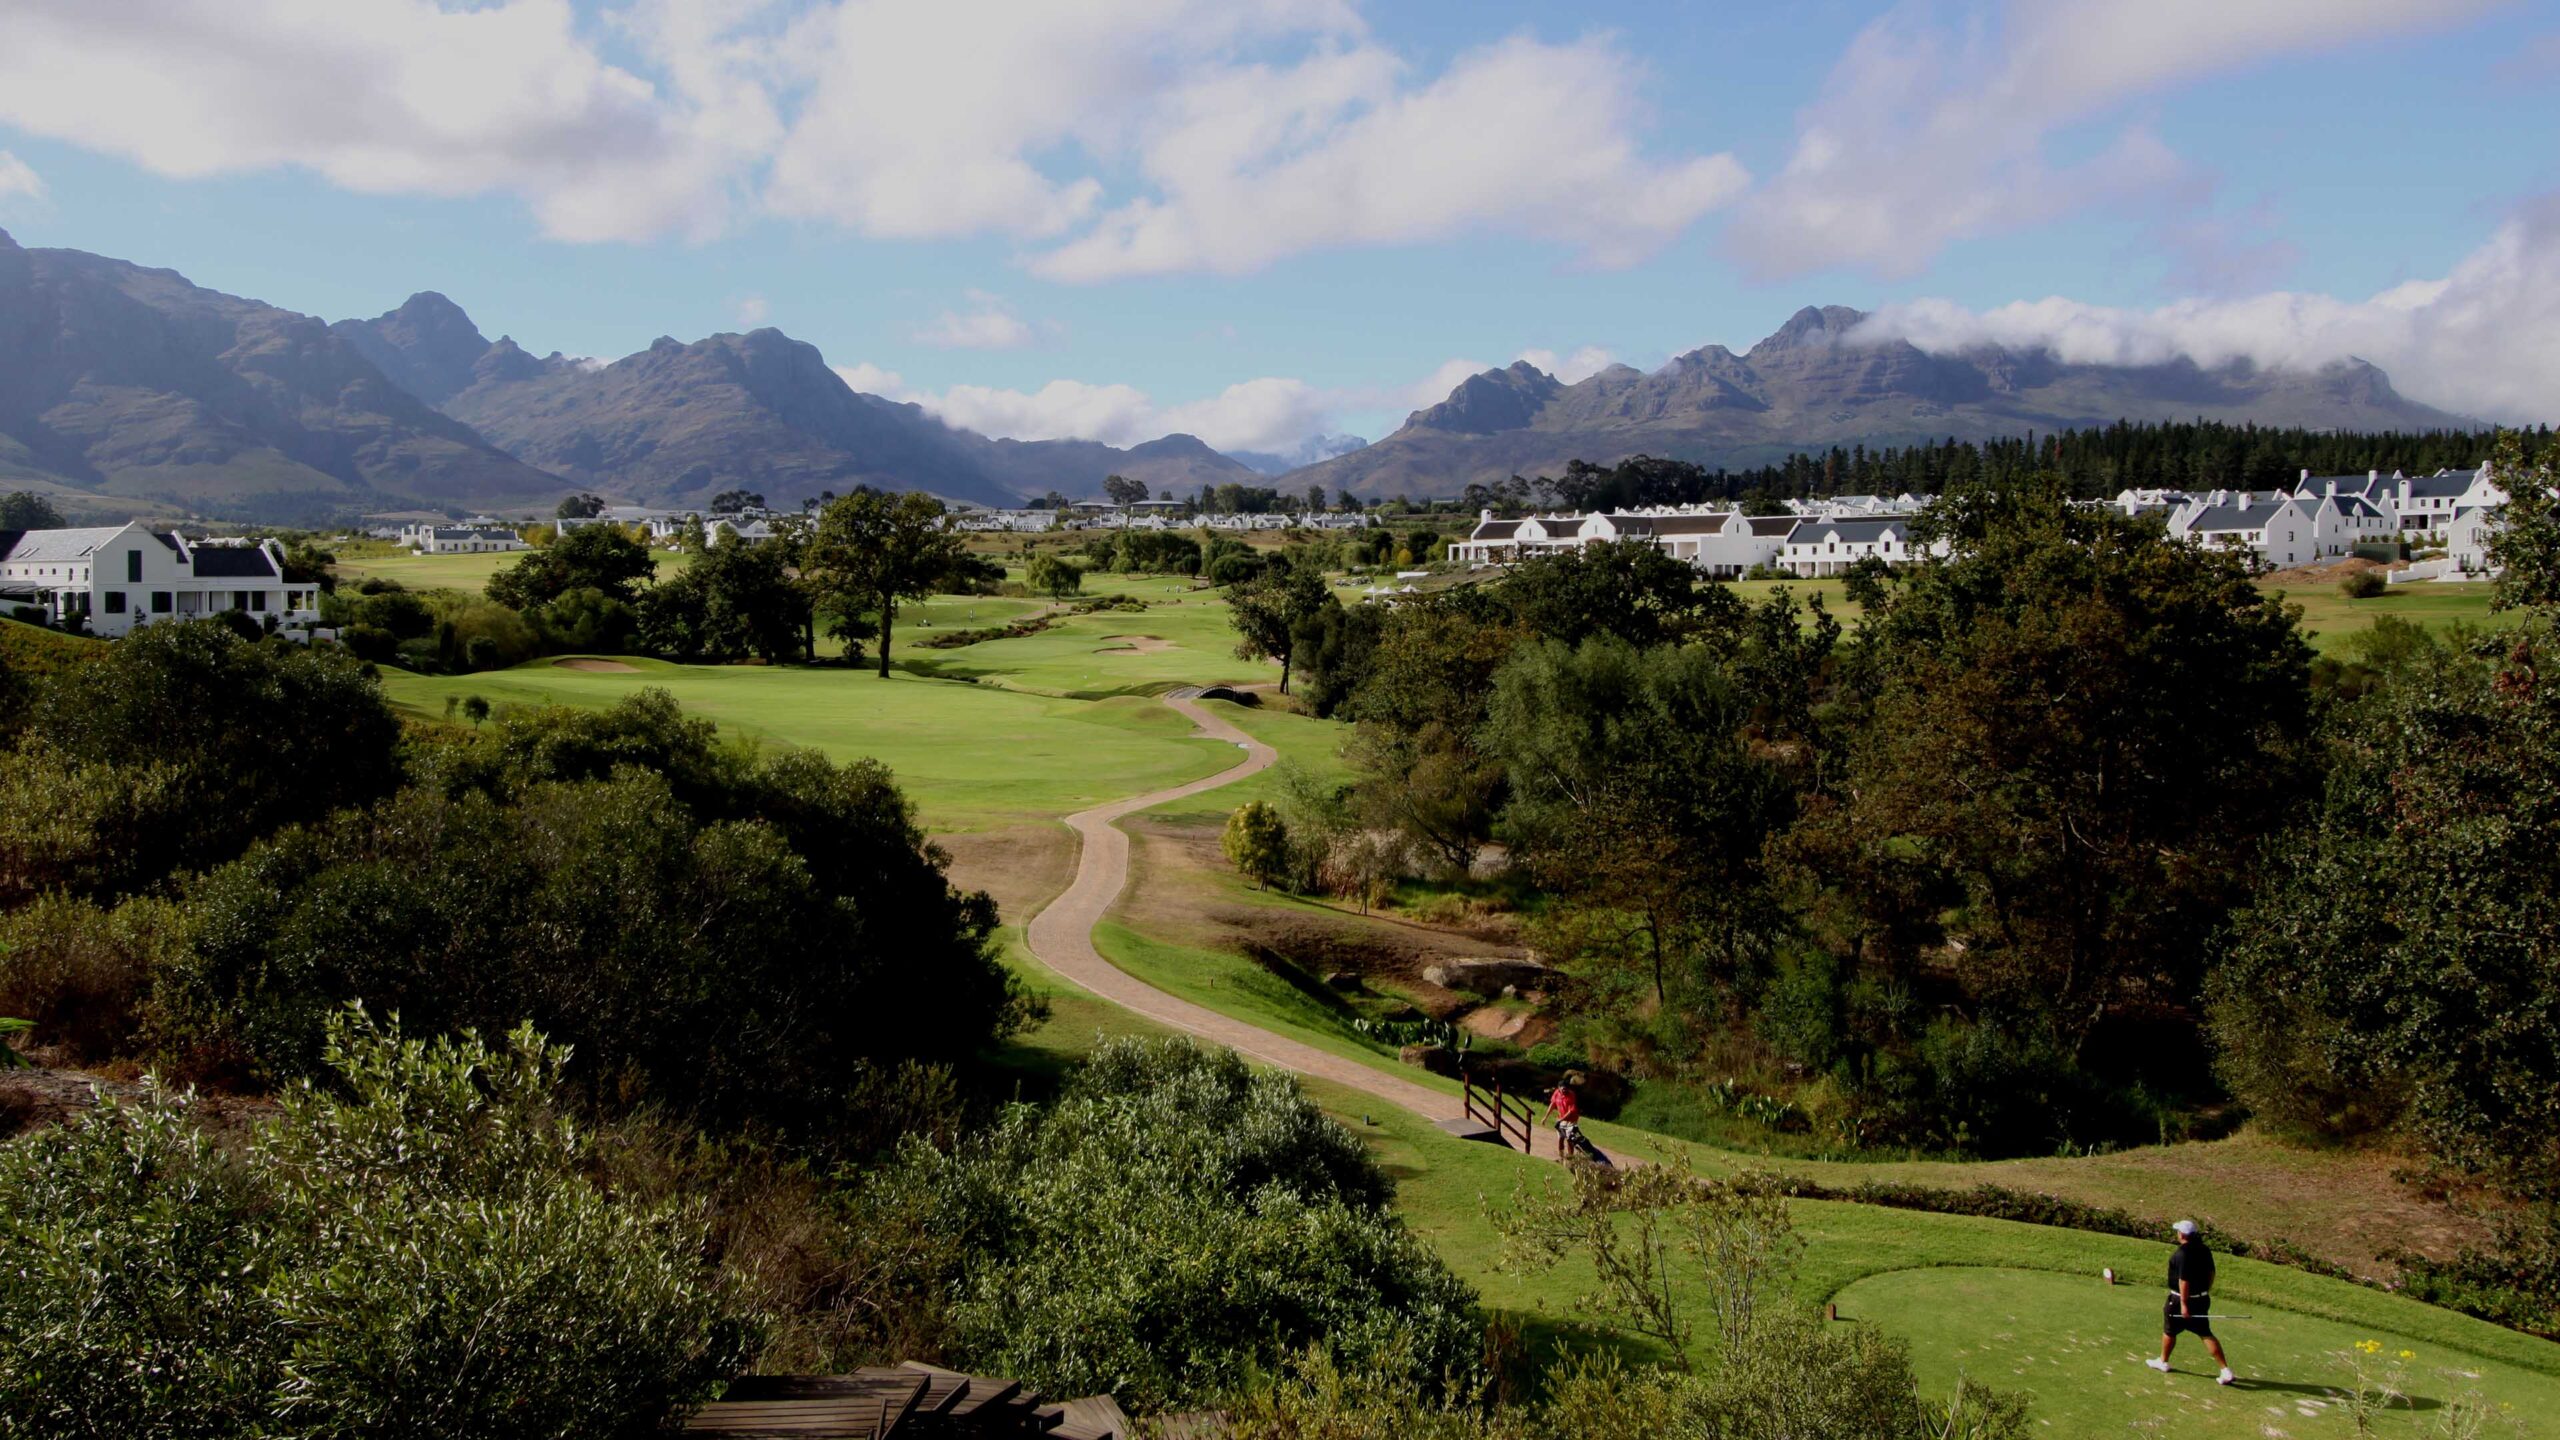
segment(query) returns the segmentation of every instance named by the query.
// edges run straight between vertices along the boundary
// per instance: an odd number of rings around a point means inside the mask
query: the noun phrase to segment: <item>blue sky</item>
[[[482,0],[13,0],[0,14],[0,222],[24,244],[71,246],[178,269],[200,283],[332,318],[377,313],[432,288],[530,348],[614,358],[651,341],[771,323],[815,344],[856,382],[997,433],[1139,440],[1178,425],[1230,448],[1279,448],[1322,429],[1381,435],[1470,366],[1530,358],[1573,379],[1607,359],[1648,367],[1704,342],[1744,347],[1806,302],[1883,309],[1875,328],[1933,346],[2045,342],[2081,358],[2375,359],[2411,394],[2468,414],[2560,417],[2560,5],[2446,0],[2086,0],[1981,5],[1365,4],[1326,0],[865,3],[861,0]]]

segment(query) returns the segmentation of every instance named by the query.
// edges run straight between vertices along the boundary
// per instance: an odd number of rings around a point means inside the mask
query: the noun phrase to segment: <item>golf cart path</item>
[[[1348,1087],[1433,1121],[1459,1119],[1461,1098],[1422,1086],[1163,992],[1109,962],[1093,947],[1092,933],[1128,884],[1130,837],[1113,822],[1132,813],[1235,783],[1270,767],[1278,758],[1273,750],[1224,719],[1204,710],[1183,692],[1175,692],[1164,703],[1193,722],[1203,737],[1235,744],[1246,752],[1244,762],[1188,784],[1107,803],[1065,817],[1082,842],[1074,881],[1029,922],[1027,948],[1044,965],[1096,995],[1175,1030],[1226,1047],[1280,1069]]]

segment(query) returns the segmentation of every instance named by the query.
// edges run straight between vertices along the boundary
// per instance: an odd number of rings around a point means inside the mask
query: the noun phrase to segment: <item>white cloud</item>
[[[1961,35],[1949,33],[1913,9],[1896,10],[1860,32],[1800,119],[1796,143],[1785,169],[1741,205],[1727,243],[1755,272],[1779,276],[1849,265],[1896,277],[1920,273],[1949,242],[2034,224],[2090,206],[2171,194],[2177,207],[2194,212],[2210,195],[2213,181],[2140,125],[2125,126],[2088,159],[2056,160],[2049,143],[2059,132],[2101,119],[2126,100],[2281,55],[2342,45],[2453,22],[2490,7],[2492,0],[2022,0],[1990,23],[1978,14]]]
[[[290,166],[309,169],[352,191],[457,196],[507,190],[523,196],[548,234],[568,241],[716,231],[726,218],[726,186],[744,156],[771,144],[778,127],[759,89],[736,83],[699,43],[711,8],[691,0],[649,0],[624,23],[636,46],[668,75],[664,86],[602,59],[567,0],[511,0],[459,10],[414,0],[15,0],[0,9],[0,122],[128,158],[160,175],[193,178]]]
[[[2148,310],[2101,307],[2056,297],[1975,311],[1938,299],[1884,307],[1855,333],[1860,338],[1900,336],[1929,351],[1951,351],[1989,342],[2016,348],[2045,346],[2069,362],[2143,365],[2184,356],[2209,367],[2242,358],[2270,367],[2313,368],[2354,356],[2379,365],[2403,394],[2454,412],[2516,422],[2550,422],[2560,398],[2560,196],[2548,196],[2523,208],[2442,279],[2406,282],[2362,300],[2280,291],[2229,300],[2188,300]]]
[[[1616,44],[1596,39],[1551,46],[1522,36],[1469,52],[1427,85],[1409,85],[1398,58],[1368,45],[1318,53],[1296,65],[1215,68],[1165,93],[1137,146],[1139,165],[1156,192],[1117,204],[1088,231],[1034,258],[1035,272],[1069,282],[1195,270],[1240,274],[1307,250],[1345,245],[1417,243],[1486,227],[1522,233],[1572,246],[1597,265],[1631,264],[1741,192],[1749,177],[1729,153],[1655,164],[1641,156],[1632,135],[1640,69]]]
[[[1548,373],[1568,385],[1578,383],[1618,362],[1613,353],[1598,345],[1584,345],[1560,357],[1554,350],[1534,348],[1522,351],[1516,358]]]
[[[10,151],[0,150],[0,202],[16,199],[41,200],[46,194],[45,186],[36,172]]]
[[[762,294],[749,294],[738,300],[733,308],[737,324],[751,328],[763,325],[770,315],[770,304]]]
[[[998,295],[972,289],[966,293],[970,308],[965,311],[944,310],[935,323],[914,334],[914,340],[940,348],[983,349],[1012,349],[1031,344],[1036,337],[1033,327],[1013,313]]]
[[[1389,406],[1416,408],[1438,402],[1460,380],[1484,366],[1454,359],[1413,385],[1327,389],[1296,378],[1264,377],[1239,382],[1199,400],[1164,405],[1139,387],[1058,379],[1030,391],[962,384],[938,392],[910,386],[901,373],[867,362],[835,369],[853,389],[920,406],[948,423],[1004,439],[1087,439],[1124,447],[1175,433],[1191,433],[1216,449],[1289,453],[1313,436],[1339,429],[1342,413]]]

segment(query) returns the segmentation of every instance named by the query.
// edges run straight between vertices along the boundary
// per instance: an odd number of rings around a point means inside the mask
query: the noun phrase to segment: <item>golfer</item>
[[[2217,1383],[2225,1386],[2235,1383],[2235,1375],[2210,1324],[2215,1261],[2209,1247],[2198,1235],[2198,1226],[2191,1220],[2179,1220],[2173,1227],[2175,1241],[2168,1267],[2168,1296],[2164,1309],[2163,1337],[2160,1356],[2145,1363],[2164,1374],[2171,1370],[2170,1358],[2181,1332],[2194,1334],[2202,1339],[2219,1368]]]
[[[1560,1159],[1577,1152],[1597,1165],[1610,1166],[1612,1162],[1580,1133],[1578,1087],[1584,1078],[1579,1072],[1567,1072],[1552,1092],[1547,1103],[1547,1112],[1555,1117],[1553,1124],[1557,1134],[1557,1154]]]

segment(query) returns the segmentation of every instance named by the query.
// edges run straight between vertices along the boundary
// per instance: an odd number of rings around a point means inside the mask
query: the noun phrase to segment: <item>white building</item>
[[[1930,550],[1913,542],[1910,517],[1805,520],[1787,535],[1777,564],[1794,575],[1808,578],[1843,574],[1862,561],[1872,558],[1892,568],[1912,564]]]
[[[2282,496],[2264,497],[2242,493],[2215,492],[2212,496],[2189,503],[2171,514],[2169,533],[2208,548],[2251,552],[2259,566],[2280,570],[2302,565],[2320,557],[2316,504]]]
[[[527,550],[531,546],[512,530],[496,527],[413,524],[401,527],[401,542],[422,554],[501,553]]]
[[[281,548],[272,540],[255,543],[187,540],[184,536],[129,524],[121,527],[0,532],[0,603],[35,604],[56,625],[80,620],[94,634],[113,637],[155,621],[192,619],[232,610],[284,627],[306,628],[319,622],[316,583],[285,581]]]

